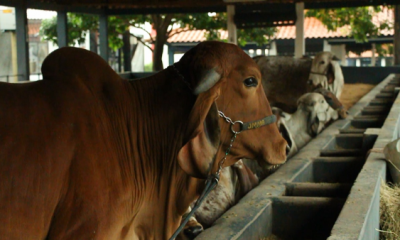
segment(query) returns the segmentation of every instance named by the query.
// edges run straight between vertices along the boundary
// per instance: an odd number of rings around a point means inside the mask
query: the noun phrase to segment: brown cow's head
[[[216,111],[209,111],[200,116],[200,112],[205,109],[210,110],[215,102],[219,110],[234,121],[252,122],[273,115],[261,83],[261,73],[256,63],[236,45],[217,42],[204,42],[187,52],[176,66],[185,78],[187,78],[193,88],[193,93],[198,95],[194,109],[201,110],[197,113],[193,110],[189,121],[188,142],[179,153],[178,159],[182,168],[193,176],[206,175],[208,168],[206,167],[211,161],[204,161],[212,155],[217,137],[210,132],[210,125],[215,126]],[[258,159],[261,164],[273,165],[285,163],[286,158],[286,142],[279,133],[276,124],[270,124],[254,129],[244,131],[238,134],[231,150],[225,162],[224,166],[232,165],[238,160],[242,158]],[[231,142],[233,135],[231,131],[231,124],[227,123],[223,118],[219,118],[219,124],[221,131],[221,144],[217,151],[216,160],[212,169],[216,171],[219,162],[223,157]],[[209,119],[205,124],[201,125],[201,119]],[[196,158],[201,155],[202,159],[187,161]],[[204,146],[198,150],[197,146]],[[200,172],[195,170],[200,168]]]
[[[313,86],[315,88],[321,86],[326,89],[328,88],[328,84],[332,84],[335,78],[333,65],[332,64],[332,60],[334,61],[338,61],[339,59],[330,52],[322,52],[317,54],[313,60],[309,77],[308,84]]]

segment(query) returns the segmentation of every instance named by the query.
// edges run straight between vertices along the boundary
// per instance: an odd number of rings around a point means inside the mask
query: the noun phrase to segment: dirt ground
[[[348,109],[352,106],[358,101],[366,94],[370,91],[375,87],[375,85],[359,83],[355,83],[357,84],[345,84],[343,91],[340,98],[341,103]]]

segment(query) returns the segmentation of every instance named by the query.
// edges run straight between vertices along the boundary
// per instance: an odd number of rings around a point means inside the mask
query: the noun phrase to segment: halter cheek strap
[[[235,134],[238,134],[243,131],[248,130],[254,129],[267,125],[271,124],[275,122],[276,122],[276,117],[275,115],[271,115],[261,119],[253,121],[243,123],[242,121],[232,121],[229,117],[225,116],[225,115],[222,111],[218,111],[220,117],[224,118],[226,122],[230,123],[231,125],[231,132]],[[235,131],[234,126],[237,124],[239,124],[239,130]]]
[[[276,117],[275,115],[271,115],[262,119],[254,121],[243,123],[243,127],[242,131],[247,130],[254,129],[267,125],[271,124],[276,122]]]

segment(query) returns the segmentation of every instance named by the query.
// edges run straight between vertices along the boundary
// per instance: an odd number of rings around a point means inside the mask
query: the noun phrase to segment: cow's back
[[[50,220],[58,202],[62,195],[62,186],[66,179],[66,175],[72,159],[74,145],[73,141],[74,137],[74,112],[79,111],[69,104],[64,104],[61,100],[65,94],[60,94],[61,87],[59,83],[36,82],[24,84],[0,84],[0,205],[0,235],[10,237],[7,239],[43,239],[49,227]],[[15,231],[16,226],[20,231]],[[71,103],[76,100],[70,99]]]
[[[282,109],[283,111],[291,113],[295,112],[297,107],[297,100],[304,94],[312,90],[307,83],[311,67],[312,59],[305,58],[297,59],[292,57],[278,56],[259,56],[254,58],[253,58],[260,68],[262,75],[264,89],[271,105]]]
[[[121,108],[118,104],[125,94],[122,81],[107,69],[93,69],[86,73],[86,68],[79,68],[79,61],[62,70],[55,68],[43,72],[46,79],[38,82],[22,84],[0,84],[0,236],[6,236],[6,239],[45,239],[60,239],[67,238],[74,239],[78,236],[87,239],[102,233],[90,231],[87,229],[98,229],[99,220],[110,214],[100,207],[113,199],[101,197],[110,190],[110,185],[118,182],[118,177],[112,183],[106,177],[112,178],[113,172],[119,172],[112,167],[119,167],[115,164],[116,154],[109,149],[117,149],[113,144],[118,141],[113,137],[112,126],[108,111],[113,111],[113,121],[119,118]],[[68,236],[66,229],[74,229],[76,236]],[[114,189],[117,196],[123,189]],[[103,224],[110,225],[106,220]],[[74,208],[74,212],[67,211]]]

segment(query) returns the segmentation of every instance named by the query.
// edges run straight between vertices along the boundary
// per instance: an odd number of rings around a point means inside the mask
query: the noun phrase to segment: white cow
[[[314,58],[312,62],[311,69],[309,77],[308,84],[312,85],[315,87],[321,86],[326,89],[334,93],[337,98],[340,98],[344,85],[344,79],[342,71],[338,59],[330,52],[319,52]]]
[[[242,160],[240,160],[230,167],[226,167],[221,170],[219,183],[209,194],[199,207],[195,214],[185,226],[183,231],[180,234],[177,239],[182,240],[194,239],[199,234],[203,231],[203,226],[206,228],[211,226],[214,221],[215,221],[231,207],[237,203],[245,194],[258,185],[258,178],[247,166],[243,164]]]
[[[296,112],[292,114],[284,113],[275,108],[274,109],[275,114],[279,114],[277,124],[279,129],[287,141],[290,147],[288,157],[292,156],[305,145],[314,137],[321,132],[329,121],[338,119],[339,116],[338,111],[331,108],[325,99],[324,96],[318,93],[307,93],[298,99],[298,107]]]
[[[397,139],[389,143],[385,146],[384,151],[385,157],[388,162],[390,173],[392,177],[394,183],[400,184],[400,139]]]

